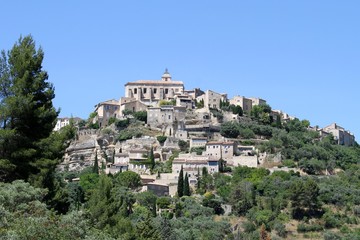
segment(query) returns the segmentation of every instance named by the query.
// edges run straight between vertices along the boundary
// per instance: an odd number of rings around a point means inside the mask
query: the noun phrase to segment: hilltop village
[[[257,148],[257,144],[268,140],[254,135],[244,136],[240,139],[235,137],[224,137],[220,132],[222,124],[232,122],[249,122],[260,111],[262,118],[274,124],[282,124],[296,119],[280,110],[272,110],[264,99],[251,97],[237,96],[229,99],[226,93],[221,93],[211,90],[204,91],[199,88],[186,90],[182,81],[173,80],[167,68],[159,80],[141,80],[125,83],[125,95],[118,100],[114,99],[98,103],[89,119],[91,127],[84,127],[84,123],[78,125],[77,136],[66,151],[63,162],[58,168],[62,170],[79,171],[86,167],[93,166],[96,160],[104,172],[114,174],[118,172],[130,170],[140,174],[144,186],[143,190],[150,189],[160,196],[168,195],[175,196],[179,174],[182,168],[189,179],[190,186],[195,187],[203,169],[211,174],[238,166],[256,167],[261,166],[273,171],[279,170],[278,166],[281,162],[281,153],[275,154],[271,152],[261,151]],[[309,130],[318,132],[321,138],[331,134],[339,145],[351,146],[355,144],[355,138],[353,134],[334,123],[323,128],[307,126]],[[70,123],[69,117],[58,120],[55,131]],[[155,168],[149,161],[150,157],[162,167]],[[280,168],[286,171],[292,170],[301,171],[295,168]],[[79,123],[82,119],[73,119]],[[132,121],[133,128],[129,130]],[[266,109],[262,113],[259,109]]]

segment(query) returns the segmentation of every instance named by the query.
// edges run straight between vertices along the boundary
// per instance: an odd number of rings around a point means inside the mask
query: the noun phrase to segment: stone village
[[[229,100],[226,93],[220,93],[210,90],[203,91],[199,88],[186,90],[182,81],[174,81],[166,68],[160,80],[141,80],[125,83],[125,96],[117,100],[110,100],[98,103],[95,107],[93,122],[97,122],[101,129],[78,129],[76,140],[72,142],[66,151],[63,162],[58,168],[62,170],[67,169],[73,171],[78,171],[94,164],[95,158],[99,158],[99,163],[103,165],[105,173],[113,173],[130,170],[140,174],[144,185],[143,190],[151,190],[159,196],[168,195],[175,196],[178,178],[181,167],[188,176],[190,185],[195,186],[198,175],[204,167],[211,174],[219,171],[221,161],[225,162],[227,167],[243,166],[254,167],[260,166],[269,158],[276,162],[281,157],[259,152],[254,145],[240,145],[236,140],[223,138],[219,132],[221,123],[228,121],[247,121],[253,107],[267,102],[260,98],[249,98],[242,96],[235,96]],[[109,119],[125,119],[129,117],[124,113],[146,111],[147,115],[146,128],[166,138],[165,142],[160,143],[156,136],[149,136],[145,135],[122,141],[118,141],[111,133],[111,127]],[[332,134],[337,142],[342,145],[353,145],[356,141],[354,135],[334,123],[321,129],[316,127],[311,130],[319,131],[320,135]],[[140,163],[146,160],[150,149],[154,151],[155,161],[166,162],[172,160],[171,173],[152,173],[146,165]],[[244,113],[243,117],[229,112],[222,112],[221,119],[217,113],[225,101],[240,107]],[[174,152],[179,152],[179,142],[187,143],[190,149],[194,148],[202,149],[201,153],[181,153],[171,159]],[[271,117],[285,122],[295,118],[279,110],[271,110]],[[70,118],[59,118],[54,131],[70,123]],[[110,158],[114,159],[110,162],[106,160]],[[110,128],[105,134],[104,129]],[[268,170],[275,171],[276,167]]]

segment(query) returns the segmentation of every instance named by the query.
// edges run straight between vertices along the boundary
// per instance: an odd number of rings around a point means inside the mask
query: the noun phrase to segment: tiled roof
[[[213,141],[215,142],[209,142],[205,145],[232,145],[235,143],[233,142],[217,142]]]
[[[155,80],[136,80],[138,81],[130,82],[126,83],[125,86],[130,85],[137,85],[141,84],[148,85],[183,85],[183,82],[181,81],[171,81]]]

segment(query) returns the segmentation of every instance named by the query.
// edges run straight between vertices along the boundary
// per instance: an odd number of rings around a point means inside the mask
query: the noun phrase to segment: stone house
[[[129,155],[128,153],[115,153],[114,162],[116,164],[128,164],[130,160]]]
[[[256,105],[259,105],[266,104],[266,100],[259,98],[258,98],[253,97],[248,99],[251,99],[252,103],[252,107]]]
[[[193,99],[189,96],[185,95],[177,95],[176,97],[175,95],[176,105],[177,106],[187,107],[185,108],[187,109],[191,109],[195,108],[195,103]]]
[[[229,100],[230,104],[236,105],[240,106],[245,114],[249,115],[251,111],[252,107],[252,100],[248,98],[241,96],[234,96],[233,98]]]
[[[74,124],[75,124],[79,123],[82,119],[77,117],[71,118],[66,117],[64,118],[58,118],[55,126],[53,130],[54,131],[58,131],[62,128],[66,126],[70,125],[70,121],[72,120]]]
[[[200,96],[206,93],[199,88],[195,88],[191,90],[184,90],[184,94],[190,97],[192,98],[190,99],[195,99]]]
[[[172,173],[178,176],[179,173],[181,169],[182,166],[183,168],[183,173],[188,175],[190,183],[194,184],[196,181],[198,173],[202,174],[202,169],[205,167],[210,174],[214,173],[219,172],[219,160],[211,156],[201,156],[189,154],[183,154],[173,160],[172,169]]]
[[[196,98],[198,102],[202,100],[204,101],[204,107],[208,109],[212,108],[216,109],[220,109],[220,102],[223,101],[227,101],[227,94],[222,94],[215,92],[211,90],[208,90],[204,92],[206,93]]]
[[[327,126],[322,129],[322,130],[327,133],[331,133],[334,137],[334,138],[337,142],[337,144],[342,145],[349,146],[353,146],[355,143],[355,136],[351,133],[335,123],[334,123]]]
[[[95,110],[93,111],[97,113],[97,115],[94,119],[94,122],[98,121],[100,127],[105,126],[107,125],[109,118],[113,117],[118,118],[120,114],[120,105],[119,101],[118,101],[114,99],[102,102],[101,102],[96,105],[95,106]]]
[[[182,81],[173,81],[170,74],[167,69],[162,76],[161,80],[138,80],[133,82],[129,82],[125,84],[125,98],[134,98],[139,101],[147,105],[156,106],[160,100],[169,100],[174,99],[175,95],[183,93],[184,89],[184,85]]]
[[[140,101],[139,101],[134,98],[125,98],[125,97],[120,99],[120,113],[121,117],[123,115],[123,111],[126,110],[133,111],[131,112],[146,111],[148,107],[148,106]]]
[[[207,137],[194,137],[190,138],[190,149],[196,147],[203,147],[205,148],[207,141]]]
[[[128,151],[129,158],[129,162],[132,161],[136,162],[138,161],[142,162],[140,161],[146,161],[147,159],[148,150],[144,149],[132,149]]]
[[[205,154],[209,156],[211,156],[219,160],[220,159],[222,158],[224,160],[233,158],[234,154],[236,150],[236,143],[234,142],[217,142],[213,141],[215,142],[208,142],[206,145],[206,150]]]
[[[149,107],[147,110],[147,123],[150,127],[155,128],[160,128],[166,136],[174,136],[178,129],[183,130],[184,128],[184,123],[186,112],[186,108],[178,106],[166,105],[167,106],[155,107]]]

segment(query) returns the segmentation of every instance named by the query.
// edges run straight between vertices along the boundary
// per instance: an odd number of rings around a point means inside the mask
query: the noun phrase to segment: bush
[[[179,140],[178,145],[181,151],[186,151],[189,147],[189,146],[188,142],[183,140]]]
[[[132,138],[135,137],[137,138],[141,137],[143,133],[138,129],[126,129],[122,131],[121,131],[118,137],[118,140],[121,141],[127,140]]]
[[[239,133],[242,138],[246,139],[250,139],[255,138],[255,134],[254,133],[251,129],[247,128],[243,129],[240,129]]]
[[[108,120],[108,125],[112,125],[111,124],[116,122],[116,118],[114,117],[110,117]]]
[[[125,128],[129,126],[130,122],[131,121],[127,118],[128,119],[121,120],[117,120],[115,123],[116,127],[119,128]]]
[[[158,137],[157,135],[157,140],[158,140],[160,144],[162,144],[167,140],[167,136],[165,136],[159,135]]]
[[[205,147],[194,147],[192,148],[191,148],[190,152],[196,152],[197,155],[203,155],[201,154],[205,151]]]
[[[290,159],[285,159],[287,160],[283,160],[282,163],[283,165],[289,168],[295,168],[296,166],[296,165],[295,161]]]
[[[274,229],[280,237],[281,237],[285,238],[287,234],[286,228],[284,224],[279,222],[276,222],[274,225]]]
[[[323,218],[324,222],[325,229],[326,228],[335,228],[341,225],[341,223],[339,219],[332,213],[330,212],[328,212],[324,214],[322,218]]]
[[[297,228],[297,231],[300,232],[308,232],[319,231],[323,231],[323,229],[324,229],[322,225],[316,223],[310,224],[308,224],[300,223]]]
[[[139,112],[134,112],[133,114],[134,118],[140,121],[142,121],[146,123],[147,121],[147,112],[145,111],[137,111]]]

